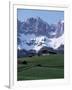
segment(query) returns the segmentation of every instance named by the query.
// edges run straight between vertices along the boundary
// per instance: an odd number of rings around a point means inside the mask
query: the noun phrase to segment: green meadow
[[[18,81],[25,80],[33,80],[48,79],[59,79],[64,78],[64,55],[62,54],[56,54],[52,55],[38,56],[26,57],[18,58],[18,62],[19,62],[17,65],[17,79]]]

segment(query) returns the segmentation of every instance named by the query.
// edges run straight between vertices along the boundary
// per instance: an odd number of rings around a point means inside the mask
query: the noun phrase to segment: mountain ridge
[[[64,45],[64,22],[63,20],[58,22],[59,23],[49,25],[47,22],[43,21],[40,17],[36,18],[30,17],[32,18],[29,18],[23,22],[19,22],[21,21],[17,20],[17,43],[18,44],[17,47],[19,50],[22,49],[30,50],[32,49],[37,51],[38,52],[41,48],[45,46],[48,47],[52,48],[56,50],[61,46]]]

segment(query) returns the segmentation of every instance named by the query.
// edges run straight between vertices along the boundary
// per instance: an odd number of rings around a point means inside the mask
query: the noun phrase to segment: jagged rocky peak
[[[27,19],[22,23],[21,28],[25,30],[23,31],[28,30],[30,30],[28,31],[33,30],[33,31],[37,30],[40,31],[38,30],[46,28],[47,30],[48,25],[47,27],[48,24],[39,17],[34,18],[32,17],[31,17]]]
[[[24,22],[19,23],[21,22],[18,20],[18,25],[17,23],[18,31],[25,34],[35,34],[37,36],[41,35],[45,35],[50,38],[58,37],[62,35],[64,31],[64,22],[62,21],[57,22],[59,23],[49,25],[46,21],[43,20],[39,17],[29,17],[31,18],[27,18]]]

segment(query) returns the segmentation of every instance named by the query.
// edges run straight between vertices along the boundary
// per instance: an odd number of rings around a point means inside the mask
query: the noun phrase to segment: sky
[[[39,17],[45,21],[49,24],[53,24],[59,21],[60,20],[64,20],[64,11],[48,10],[39,10],[25,9],[17,9],[17,18],[22,22],[26,20],[27,18],[34,17],[34,18]]]

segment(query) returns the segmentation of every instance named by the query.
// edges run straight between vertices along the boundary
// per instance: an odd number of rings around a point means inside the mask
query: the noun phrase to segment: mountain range
[[[28,50],[26,51],[35,50],[37,52],[38,52],[42,49],[41,48],[45,47],[52,48],[54,50],[60,50],[64,51],[64,20],[59,20],[56,24],[56,22],[52,24],[48,24],[48,20],[47,22],[43,20],[39,17],[33,18],[35,17],[32,17],[28,18],[22,22],[17,19],[17,49],[20,50]]]

